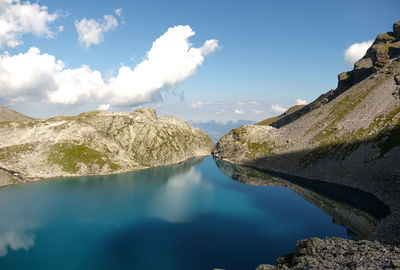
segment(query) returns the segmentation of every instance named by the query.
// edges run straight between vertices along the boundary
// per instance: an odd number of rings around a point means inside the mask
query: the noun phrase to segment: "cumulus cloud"
[[[19,0],[0,0],[0,48],[9,47],[16,47],[22,43],[21,38],[24,34],[32,34],[36,36],[51,38],[56,34],[50,30],[49,24],[53,22],[57,19],[58,15],[57,13],[49,13],[46,6],[41,6],[37,3],[23,2]]]
[[[253,113],[257,115],[261,114],[263,111],[261,110],[253,109]]]
[[[90,101],[106,102],[117,106],[132,106],[152,101],[160,97],[160,92],[175,86],[182,81],[193,75],[199,65],[203,63],[205,55],[218,48],[218,40],[207,40],[201,48],[193,48],[188,39],[195,34],[189,26],[176,26],[171,28],[153,43],[152,47],[148,52],[146,58],[133,69],[127,66],[122,66],[116,76],[105,82],[100,72],[85,65],[74,69],[68,69],[63,61],[57,60],[55,56],[40,52],[38,48],[32,47],[27,52],[11,56],[6,53],[0,56],[0,98],[11,103],[24,102],[28,100],[42,98],[51,103],[69,105],[80,104]]]
[[[368,40],[370,41],[366,41],[359,43],[355,43],[350,46],[345,50],[344,54],[344,58],[345,62],[349,67],[353,66],[355,62],[362,58],[365,54],[369,47],[371,47],[373,40]]]
[[[242,109],[234,109],[234,113],[237,114],[243,114],[246,112]]]
[[[54,75],[59,72],[64,68],[64,63],[61,61],[57,61],[54,56],[46,54],[40,54],[40,50],[32,46],[26,54],[21,53],[17,55],[11,56],[7,54],[0,55],[0,97],[15,103],[19,101],[24,101],[43,96],[45,91],[49,91],[57,87],[56,79]]]
[[[295,101],[297,105],[306,105],[307,103],[307,101],[303,99],[296,99]]]
[[[196,33],[187,25],[185,26],[176,26],[171,28],[154,42],[151,49],[147,53],[146,58],[133,69],[127,66],[120,67],[118,75],[114,78],[111,78],[108,85],[100,93],[100,97],[108,99],[114,104],[125,106],[148,102],[157,99],[160,90],[176,86],[180,82],[193,75],[199,65],[203,63],[205,56],[218,48],[218,41],[214,39],[206,41],[202,47],[198,48],[193,48],[188,39]]]
[[[274,111],[280,113],[282,113],[286,111],[286,109],[277,104],[273,105],[272,104],[271,109]]]
[[[92,45],[97,45],[104,41],[104,34],[113,30],[118,26],[118,21],[116,17],[112,15],[104,15],[103,19],[89,19],[84,18],[79,21],[75,21],[75,25],[78,35],[79,42],[88,48]],[[123,10],[119,8],[115,10],[116,16],[120,17]]]

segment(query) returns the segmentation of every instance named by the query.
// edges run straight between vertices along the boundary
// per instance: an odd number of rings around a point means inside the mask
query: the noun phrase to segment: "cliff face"
[[[116,173],[158,166],[168,165],[182,162],[189,158],[209,155],[213,146],[212,140],[203,132],[172,116],[158,118],[154,109],[139,109],[131,113],[114,113],[102,111],[95,111],[69,117],[57,117],[45,120],[38,120],[19,122],[6,122],[0,123],[0,177],[0,185],[36,179],[63,176],[71,176]]]
[[[391,207],[392,215],[378,226],[386,226],[392,236],[400,240],[400,228],[394,224],[399,224],[399,212],[400,152],[400,21],[394,25],[394,31],[378,36],[364,58],[356,63],[353,71],[340,74],[338,88],[329,92],[298,111],[280,119],[270,126],[248,125],[233,130],[220,140],[213,151],[214,157],[235,163],[248,165],[260,168],[313,179],[318,179],[346,185],[373,193]]]

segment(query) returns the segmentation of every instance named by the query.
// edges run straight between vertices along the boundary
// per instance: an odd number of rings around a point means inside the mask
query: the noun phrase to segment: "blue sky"
[[[63,69],[78,69],[85,65],[92,71],[98,71],[108,88],[100,99],[95,86],[90,94],[80,92],[76,102],[64,102],[61,94],[50,101],[47,88],[53,82],[39,83],[25,90],[15,89],[15,83],[8,78],[0,79],[1,85],[12,85],[8,88],[0,85],[0,103],[35,117],[46,117],[63,114],[73,114],[95,109],[110,102],[108,109],[112,111],[129,111],[138,106],[155,107],[160,115],[172,114],[185,120],[211,120],[224,121],[241,119],[260,120],[279,113],[283,109],[296,104],[296,100],[311,101],[324,92],[336,87],[337,74],[350,68],[344,60],[344,51],[353,44],[373,40],[378,33],[390,31],[393,23],[400,19],[400,4],[399,0],[326,1],[157,1],[75,1],[41,0],[36,3],[41,7],[47,6],[47,14],[57,14],[55,19],[45,24],[52,34],[36,33],[31,30],[15,30],[20,45],[10,46],[3,43],[1,55],[10,57],[20,54],[26,54],[32,46],[40,50],[39,55],[48,54],[63,62]],[[167,33],[168,28],[188,25],[196,34],[187,38],[193,48],[205,48],[205,40],[215,41],[206,53],[199,53],[202,59],[190,66],[190,75],[175,78],[170,85],[170,77],[162,77],[162,87],[157,89],[152,88],[140,96],[131,96],[123,103],[124,96],[115,97],[117,89],[108,89],[122,84],[106,84],[108,78],[117,78],[122,66],[130,67],[132,72],[136,65],[144,61],[155,40]],[[108,29],[103,34],[102,42],[86,44],[78,39],[77,25],[83,18],[95,20]],[[7,7],[27,5],[24,1],[10,3],[11,0],[0,0],[1,18],[6,18]],[[103,16],[108,14],[117,22],[107,25]],[[136,86],[135,91],[141,91],[142,84],[138,84],[133,80],[128,82]],[[160,45],[160,53],[169,54],[168,47]],[[62,81],[74,80],[74,73],[66,79],[64,73]],[[5,70],[8,66],[0,63],[0,69]],[[123,11],[119,14],[115,13],[116,8]],[[154,60],[156,67],[161,61]],[[59,84],[61,79],[57,78],[55,84]],[[87,71],[85,75],[95,75]]]

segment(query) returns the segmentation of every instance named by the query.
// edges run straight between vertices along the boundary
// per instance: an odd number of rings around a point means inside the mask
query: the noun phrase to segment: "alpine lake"
[[[389,214],[388,207],[371,195],[358,190],[337,185],[265,172],[232,164],[206,157],[187,161],[181,164],[115,175],[54,179],[0,188],[0,269],[59,269],[175,269],[254,269],[259,265],[265,263],[273,264],[277,257],[293,252],[296,241],[303,238],[332,236],[364,240],[373,230],[380,219]]]

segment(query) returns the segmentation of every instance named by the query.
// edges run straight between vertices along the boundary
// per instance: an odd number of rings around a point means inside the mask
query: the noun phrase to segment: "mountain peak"
[[[0,105],[0,122],[17,121],[26,121],[34,119],[30,117],[13,110],[7,107]]]

